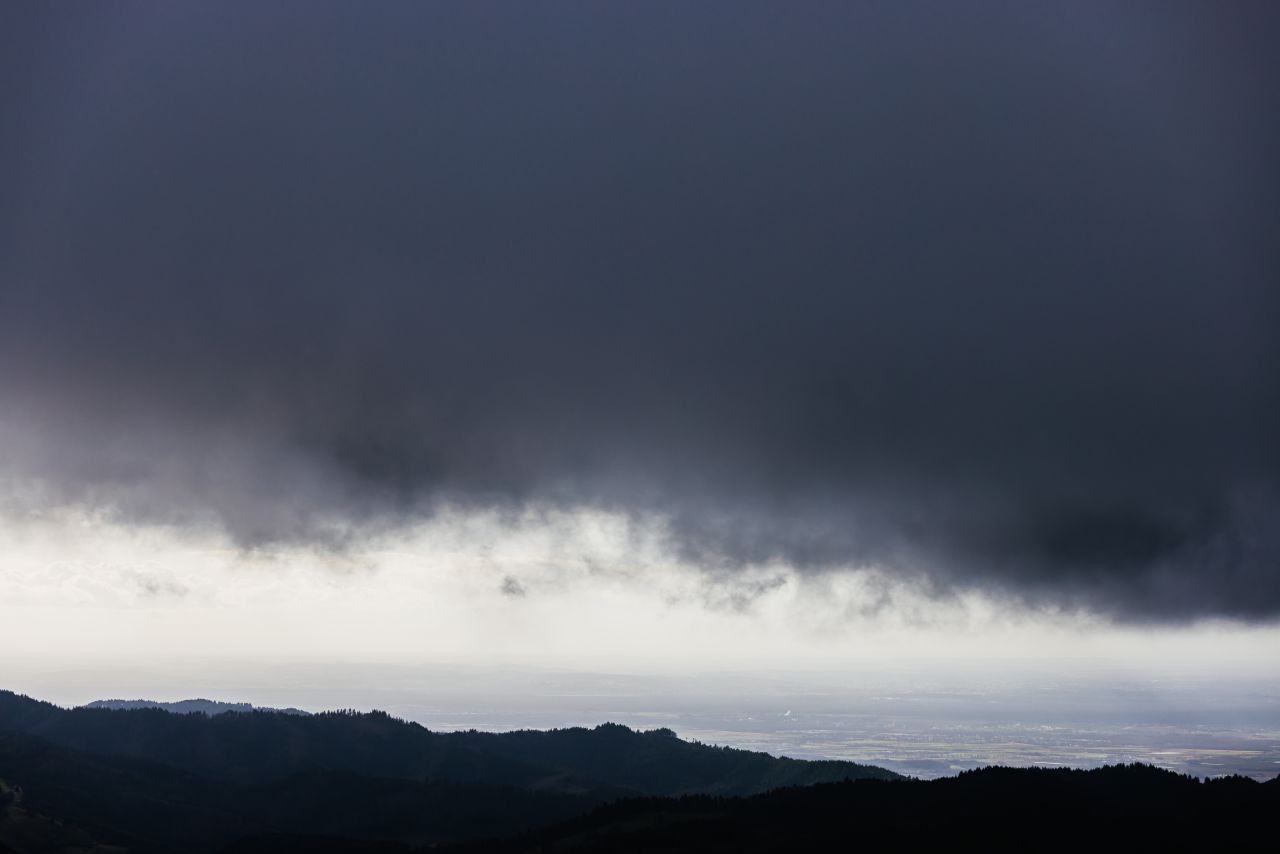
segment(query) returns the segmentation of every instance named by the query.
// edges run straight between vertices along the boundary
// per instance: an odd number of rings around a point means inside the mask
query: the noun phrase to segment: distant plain
[[[377,708],[436,730],[550,728],[615,722],[638,728],[670,727],[683,738],[800,758],[846,759],[878,765],[921,778],[934,778],[985,765],[1090,767],[1138,761],[1201,777],[1240,774],[1264,781],[1280,774],[1280,685],[1271,673],[1169,668],[1155,675],[1082,662],[1056,666],[1041,673],[1027,663],[988,662],[957,667],[938,662],[914,662],[823,671],[798,670],[749,675],[730,671],[676,675],[589,672],[505,666],[307,664],[253,665],[218,663],[171,672],[157,668],[31,669],[4,663],[5,686],[71,706],[107,697],[171,700],[196,697],[302,709]]]

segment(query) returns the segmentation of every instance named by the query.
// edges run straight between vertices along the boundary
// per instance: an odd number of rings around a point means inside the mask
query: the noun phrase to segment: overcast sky
[[[395,657],[426,644],[471,651],[512,643],[553,657],[625,631],[676,659],[692,645],[731,652],[743,625],[789,627],[742,643],[845,653],[876,628],[948,644],[981,626],[992,649],[1010,624],[1045,638],[1063,627],[1097,638],[1231,626],[1244,639],[1272,630],[1280,604],[1280,12],[1271,3],[169,3],[7,5],[0,13],[0,519],[7,538],[0,571],[9,617],[72,655],[90,627],[115,626],[141,644],[180,624],[192,651],[211,647],[249,613],[293,627],[283,648],[316,648],[338,608],[373,656]],[[427,637],[399,630],[386,608],[451,612]]]

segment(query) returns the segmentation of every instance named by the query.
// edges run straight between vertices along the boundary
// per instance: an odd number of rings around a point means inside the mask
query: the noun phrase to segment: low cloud
[[[528,592],[523,584],[519,580],[512,576],[508,575],[503,578],[500,586],[500,590],[503,595],[514,598],[520,598],[526,596]]]
[[[724,603],[751,603],[750,573],[775,564],[807,575],[866,567],[941,597],[979,589],[1024,607],[1079,609],[1130,622],[1280,615],[1280,263],[1268,225],[1280,218],[1280,115],[1272,107],[1280,16],[1262,7],[1219,14],[1191,8],[1051,10],[994,5],[989,14],[882,7],[735,10],[732,24],[709,8],[476,11],[391,6],[354,18],[320,7],[298,32],[273,12],[184,6],[164,11],[106,7],[73,21],[41,9],[5,11],[0,33],[1,110],[13,119],[0,158],[0,467],[10,508],[86,507],[123,523],[226,532],[242,549],[351,549],[442,514],[606,513],[661,532],[672,559],[724,580]]]

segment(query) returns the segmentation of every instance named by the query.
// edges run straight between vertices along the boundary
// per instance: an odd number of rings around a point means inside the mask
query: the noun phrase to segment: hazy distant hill
[[[310,712],[294,708],[255,707],[247,703],[235,703],[198,699],[190,699],[173,702],[164,702],[148,700],[132,700],[109,699],[92,701],[81,708],[126,709],[155,708],[177,714],[202,713],[208,715],[214,715],[230,712],[244,712],[261,711],[304,716],[309,716]]]

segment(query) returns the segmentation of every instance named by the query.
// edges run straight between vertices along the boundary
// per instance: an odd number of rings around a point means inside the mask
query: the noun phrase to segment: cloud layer
[[[502,7],[197,7],[6,10],[0,37],[0,184],[0,445],[11,507],[67,502],[109,507],[123,518],[222,527],[242,544],[339,543],[449,507],[577,506],[661,519],[680,558],[718,572],[779,561],[804,570],[873,565],[942,590],[979,587],[1033,602],[1141,619],[1280,614],[1280,249],[1280,115],[1272,107],[1280,20],[1271,10],[1167,4],[1149,8],[1096,3],[1056,11],[1014,4],[775,8],[746,4]]]

